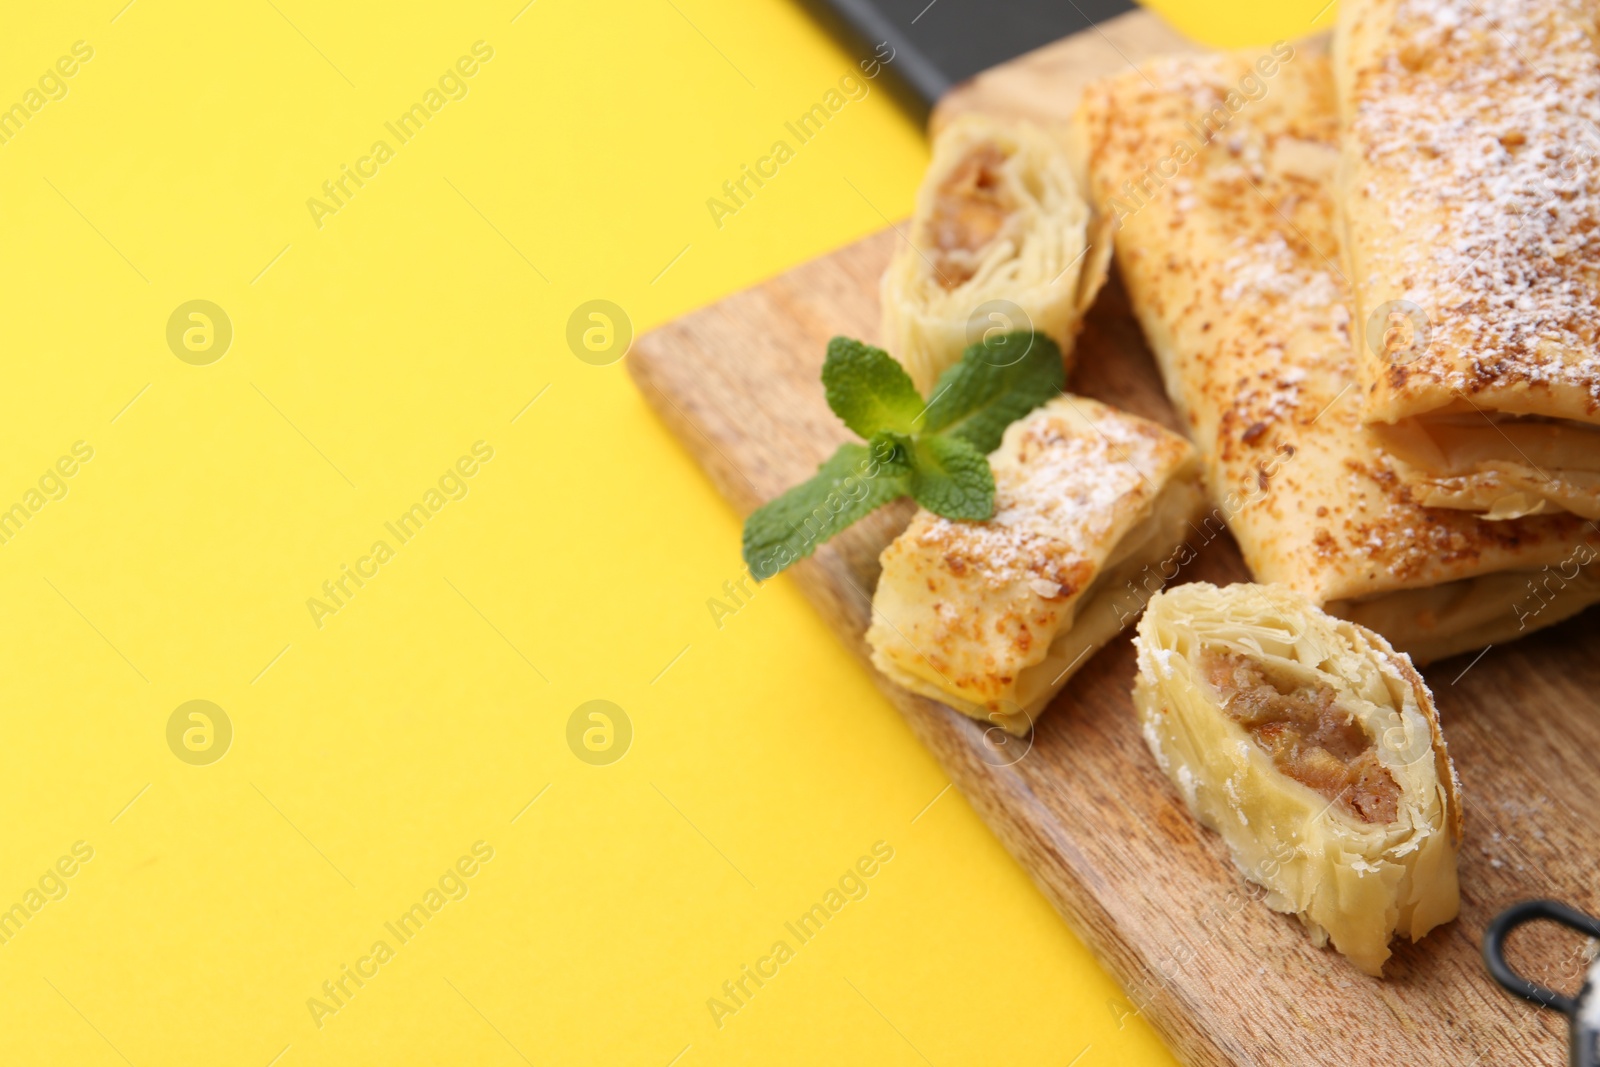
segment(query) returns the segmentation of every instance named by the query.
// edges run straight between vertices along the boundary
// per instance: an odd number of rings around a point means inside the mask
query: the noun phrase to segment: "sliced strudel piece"
[[[1370,629],[1327,615],[1303,596],[1283,586],[1191,584],[1163,591],[1152,598],[1138,627],[1135,703],[1150,749],[1197,819],[1221,835],[1242,873],[1268,891],[1267,905],[1298,916],[1319,946],[1329,940],[1362,971],[1379,976],[1394,933],[1416,940],[1458,912],[1457,855],[1461,831],[1459,788],[1429,691],[1408,658]]]
[[[1184,439],[1160,426],[1086,398],[1062,395],[1009,426],[990,460],[996,484],[994,517],[987,521],[954,521],[920,509],[906,530],[884,552],[868,638],[877,667],[897,684],[1022,735],[1073,673],[1132,619],[1137,609],[1122,587],[1148,567],[1159,566],[1179,551],[1203,498],[1195,452]]]
[[[1600,519],[1600,167],[1600,7],[1588,0],[1348,0],[1341,4],[1335,58],[1342,129],[1341,197],[1353,288],[1353,343],[1362,381],[1363,417],[1400,463],[1395,469],[1424,505],[1473,511],[1498,520],[1561,510]]]
[[[959,360],[964,350],[988,334],[1030,329],[1051,336],[1068,358],[1083,315],[1105,279],[1111,246],[1091,235],[1091,218],[1060,141],[1034,125],[971,114],[959,117],[936,136],[932,160],[918,196],[909,238],[897,251],[882,280],[882,343],[903,363],[920,391],[927,393],[943,371]]]

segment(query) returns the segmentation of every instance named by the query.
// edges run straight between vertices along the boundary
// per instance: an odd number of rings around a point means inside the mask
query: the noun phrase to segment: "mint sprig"
[[[1064,380],[1061,353],[1053,341],[1043,334],[1016,331],[968,348],[962,360],[947,370],[939,380],[923,420],[923,430],[961,438],[984,456],[998,448],[1006,426],[1062,392]]]
[[[909,494],[926,509],[949,519],[984,520],[993,515],[995,485],[986,454],[998,447],[1006,426],[1061,392],[1065,378],[1059,347],[1045,335],[1024,331],[991,337],[966,349],[961,360],[942,375],[926,403],[902,367],[886,351],[840,336],[830,342],[822,373],[827,402],[836,415],[869,444],[843,444],[813,477],[757,509],[744,525],[743,556],[754,578],[764,580],[813,553],[818,545],[882,505]]]

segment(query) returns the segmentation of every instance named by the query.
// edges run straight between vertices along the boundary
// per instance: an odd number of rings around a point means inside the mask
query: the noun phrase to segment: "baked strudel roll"
[[[1335,51],[1343,151],[1340,188],[1353,290],[1354,343],[1361,375],[1364,418],[1400,463],[1395,469],[1424,505],[1462,509],[1501,519],[1561,510],[1600,519],[1600,148],[1600,8],[1588,0],[1346,0],[1341,6]]]
[[[1335,213],[1338,125],[1330,61],[1304,46],[1286,56],[1208,56],[1158,62],[1090,87],[1079,113],[1075,136],[1094,203],[1121,220],[1115,241],[1120,272],[1167,387],[1203,457],[1214,508],[1200,524],[1201,541],[1230,529],[1257,581],[1287,584],[1329,611],[1375,629],[1420,661],[1502,642],[1560,621],[1600,598],[1600,531],[1569,513],[1490,522],[1468,512],[1424,507],[1401,478],[1396,461],[1362,426],[1350,307]]]
[[[994,515],[987,521],[956,521],[920,509],[906,530],[885,550],[867,638],[878,670],[902,686],[1022,736],[1071,674],[1133,619],[1121,587],[1147,567],[1159,566],[1179,549],[1203,500],[1195,452],[1186,440],[1160,426],[1085,398],[1063,395],[1010,425],[990,460],[996,485]]]
[[[1033,330],[1050,336],[1069,358],[1081,319],[1105,279],[1111,246],[1091,233],[1091,217],[1059,140],[1036,126],[970,114],[957,118],[934,138],[933,157],[919,193],[907,243],[900,245],[881,282],[882,343],[906,368],[920,392],[929,392],[941,373],[989,331]]]
[[[1269,907],[1298,916],[1319,946],[1328,941],[1367,974],[1380,975],[1394,933],[1416,940],[1456,916],[1459,906],[1457,867],[1462,811],[1457,782],[1429,690],[1408,659],[1370,629],[1326,615],[1300,594],[1281,586],[1191,584],[1156,593],[1138,625],[1135,703],[1149,748],[1196,818],[1221,835],[1244,876],[1265,888]]]

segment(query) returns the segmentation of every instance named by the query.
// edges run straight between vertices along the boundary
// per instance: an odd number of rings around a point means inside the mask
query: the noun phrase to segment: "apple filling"
[[[1361,724],[1337,705],[1335,691],[1327,685],[1272,679],[1256,661],[1238,653],[1207,649],[1200,660],[1204,677],[1222,698],[1222,708],[1247,731],[1283,774],[1309,787],[1356,819],[1369,824],[1390,824],[1398,815],[1399,787],[1377,758],[1373,741]]]
[[[1008,157],[996,144],[985,142],[970,151],[938,187],[928,227],[934,266],[940,283],[945,289],[953,289],[970,279],[978,270],[980,255],[1001,231],[1015,206],[1002,169]]]

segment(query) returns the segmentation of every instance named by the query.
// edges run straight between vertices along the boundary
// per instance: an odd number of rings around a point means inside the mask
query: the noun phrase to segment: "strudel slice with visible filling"
[[[1379,976],[1395,933],[1416,940],[1459,912],[1457,864],[1462,815],[1459,788],[1429,691],[1409,660],[1379,635],[1359,625],[1326,615],[1300,594],[1281,586],[1189,584],[1156,593],[1137,627],[1138,673],[1133,696],[1147,744],[1197,819],[1221,835],[1244,876],[1265,888],[1269,907],[1297,915],[1320,946],[1330,940],[1358,969]]]
[[[928,392],[943,371],[988,333],[1033,330],[1051,336],[1068,359],[1083,315],[1106,277],[1110,242],[1095,238],[1091,218],[1060,140],[1027,122],[1006,122],[971,113],[956,119],[935,137],[933,157],[917,199],[908,242],[899,247],[881,282],[882,343],[905,366],[920,391]]]

